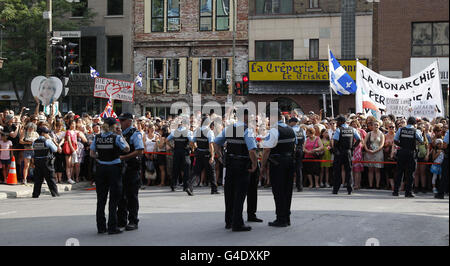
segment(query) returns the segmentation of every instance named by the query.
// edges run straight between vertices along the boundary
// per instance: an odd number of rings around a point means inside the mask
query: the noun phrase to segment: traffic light
[[[242,95],[242,83],[240,82],[235,82],[235,94],[238,95]]]
[[[247,73],[245,73],[242,78],[243,82],[242,91],[243,91],[243,95],[248,95],[249,93],[249,78]]]
[[[59,78],[61,79],[65,76],[66,68],[66,59],[65,52],[66,48],[63,42],[61,41],[59,42],[58,42],[53,46],[54,50],[53,62],[54,71],[54,75]]]
[[[75,49],[76,48],[78,47],[78,44],[69,42],[66,46],[66,69],[65,76],[69,77],[73,70],[79,68],[78,58],[78,54],[76,54]]]

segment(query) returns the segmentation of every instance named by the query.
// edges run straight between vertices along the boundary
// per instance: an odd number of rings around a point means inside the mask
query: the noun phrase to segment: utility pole
[[[52,68],[51,64],[52,60],[52,48],[50,44],[51,40],[52,28],[52,0],[47,0],[47,6],[48,18],[47,16],[48,22],[46,44],[46,76],[49,77],[52,75]]]
[[[234,93],[235,79],[235,58],[236,40],[236,25],[237,25],[236,21],[236,17],[237,7],[236,0],[233,0],[233,38],[232,57],[232,76],[231,80],[232,94]]]

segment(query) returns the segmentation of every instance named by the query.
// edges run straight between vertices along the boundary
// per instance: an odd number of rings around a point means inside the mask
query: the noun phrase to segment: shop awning
[[[250,82],[249,94],[257,95],[260,94],[295,95],[314,94],[321,94],[319,95],[330,93],[329,88],[329,82]]]

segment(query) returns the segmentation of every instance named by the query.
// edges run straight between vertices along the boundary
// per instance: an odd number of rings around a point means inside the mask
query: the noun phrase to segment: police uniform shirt
[[[333,136],[333,140],[338,141],[340,140],[340,129],[341,128],[339,127],[338,127],[335,132]],[[361,140],[361,139],[359,134],[355,128],[351,128],[353,129],[353,134],[354,138],[356,141]],[[340,127],[342,127],[344,128],[348,128],[350,127],[346,124],[344,124]]]
[[[278,127],[279,126],[285,128],[289,126],[281,121],[279,121],[277,125],[277,127],[272,127],[269,132],[268,134],[262,143],[262,148],[269,148],[271,149],[276,147],[278,143],[279,134]],[[297,144],[298,143],[297,138],[295,135],[295,144]],[[301,127],[300,130],[302,130]]]
[[[116,146],[117,146],[123,151],[127,146],[123,137],[119,135],[118,135],[115,142]],[[109,165],[120,164],[121,162],[122,161],[118,158],[114,160],[109,162],[97,160],[100,164]],[[95,136],[90,148],[93,152],[96,152],[96,137],[98,136]],[[105,133],[103,133],[102,132],[101,137],[107,137],[111,135],[112,133],[113,132],[109,132]]]
[[[215,138],[214,133],[213,131],[208,128],[210,127],[204,126],[202,127],[197,129],[194,134],[193,138],[193,142],[197,142],[197,137],[201,137],[201,133],[203,132],[204,136],[205,134],[208,140],[208,143],[214,143]],[[199,151],[208,151],[206,150],[202,149],[198,148]],[[204,133],[208,132],[207,133],[207,134]],[[203,131],[201,132],[199,131]]]
[[[416,130],[416,141],[417,139],[420,143],[424,143],[422,142],[424,141],[421,133],[420,130]],[[396,133],[395,138],[394,136],[394,141],[400,141],[400,135],[402,128],[400,128]],[[411,128],[415,128],[411,125],[407,125],[406,128],[410,129]]]
[[[45,139],[45,146],[49,148],[53,153],[57,152],[57,147],[53,142],[52,140],[48,139],[47,140],[44,136],[40,136],[37,140],[41,140]],[[38,159],[46,158],[48,157],[35,157],[33,158]],[[33,144],[33,149],[35,144],[36,141]]]
[[[142,134],[140,131],[136,130],[132,136],[130,138],[130,146],[131,144],[133,145],[135,150],[144,150],[144,147]],[[127,135],[127,134],[130,130],[134,128],[134,127],[131,126],[123,131],[123,136]]]
[[[244,132],[244,140],[249,151],[257,148],[256,138],[253,129],[249,128],[247,128]],[[226,132],[228,128],[232,126],[235,127],[240,127],[245,125],[244,123],[240,121],[236,123],[227,127],[216,137],[214,141],[217,145],[222,146],[225,144],[226,140]]]
[[[177,133],[177,136],[182,136],[182,132],[186,131],[186,128],[184,127],[179,127],[167,137],[167,141],[170,141],[174,139],[175,137],[175,133]],[[188,138],[189,142],[194,142],[194,141],[191,130],[190,132],[189,130],[186,137]]]
[[[299,125],[295,125],[295,126],[291,128],[295,131],[294,132],[296,135],[297,137],[297,135],[301,130],[301,134],[303,134],[303,137],[306,138],[306,134],[305,130],[302,129]],[[298,138],[297,141],[298,143]]]

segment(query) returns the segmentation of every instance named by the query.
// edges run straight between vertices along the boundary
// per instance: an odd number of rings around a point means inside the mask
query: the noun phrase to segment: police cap
[[[407,124],[410,125],[414,125],[418,122],[417,121],[415,117],[409,117],[407,121]]]
[[[123,113],[119,116],[119,120],[133,120],[133,115],[131,113],[125,112],[127,113]]]
[[[117,120],[116,119],[112,117],[107,117],[109,118],[104,119],[104,123],[109,124],[107,125],[111,126],[117,123]]]
[[[47,133],[46,134],[50,133],[50,130],[45,127],[38,127],[40,128],[36,128],[38,129],[36,130],[39,135],[43,133]]]

